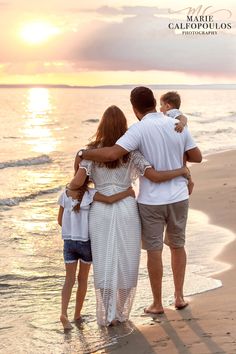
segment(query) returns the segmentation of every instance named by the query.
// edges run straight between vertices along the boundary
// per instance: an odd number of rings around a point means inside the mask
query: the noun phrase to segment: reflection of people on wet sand
[[[162,263],[163,233],[165,228],[166,237],[165,241],[171,249],[171,260],[175,289],[175,306],[177,310],[188,306],[184,299],[183,290],[186,263],[185,242],[185,230],[187,218],[189,195],[186,180],[180,176],[165,183],[156,184],[141,175],[140,180],[140,190],[138,198],[138,203],[142,226],[142,238],[143,248],[147,250],[149,275],[153,296],[153,303],[144,310],[146,314],[160,314],[164,312],[162,304],[162,282],[163,268]],[[148,161],[158,170],[169,170],[183,166],[183,157],[185,152],[188,162],[201,162],[202,157],[186,126],[182,133],[175,132],[175,120],[156,112],[156,101],[151,90],[144,87],[138,87],[131,91],[131,102],[135,114],[140,122],[135,124],[113,145],[95,150],[85,150],[82,155],[86,159],[97,161],[113,161],[121,158],[131,151],[139,150]],[[133,254],[131,249],[128,255]]]
[[[111,205],[94,201],[91,207],[89,217],[89,233],[91,240],[92,253],[93,259],[94,279],[97,303],[97,320],[100,325],[108,325],[126,321],[129,317],[136,289],[140,254],[141,228],[137,204],[134,198],[129,197]],[[125,154],[120,158],[114,159],[115,161],[100,163],[84,160],[80,164],[78,171],[70,184],[70,188],[77,188],[82,185],[87,176],[94,182],[97,191],[108,196],[115,193],[123,191],[130,187],[134,179],[141,175],[155,182],[160,183],[179,176],[186,174],[187,169],[180,166],[177,170],[156,172],[138,150]],[[92,152],[99,147],[110,148],[127,130],[127,121],[122,111],[117,106],[111,106],[104,113],[93,141],[88,145]],[[83,151],[79,151],[78,155],[80,156]],[[76,164],[80,162],[78,156]]]

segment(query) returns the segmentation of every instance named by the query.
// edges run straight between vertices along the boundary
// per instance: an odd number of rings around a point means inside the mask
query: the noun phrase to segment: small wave
[[[233,133],[235,129],[231,127],[227,127],[229,128],[218,129],[214,132],[217,134],[224,133]]]
[[[3,139],[20,139],[20,137],[14,136],[3,136]]]
[[[28,282],[39,280],[46,280],[57,279],[61,279],[62,277],[58,275],[55,274],[51,275],[46,275],[48,276],[43,275],[35,276],[31,275],[27,276],[26,274],[23,276],[16,274],[6,274],[0,276],[0,285],[8,286],[10,285],[6,283],[2,283],[2,281],[30,281]]]
[[[222,122],[222,121],[230,123],[231,122],[235,122],[236,120],[236,114],[232,114],[234,113],[227,115],[223,117],[222,116],[218,117],[214,117],[209,119],[205,119],[200,121],[199,120],[200,124],[205,124],[212,123],[216,124],[218,122]]]
[[[0,330],[8,330],[13,328],[13,326],[7,326],[3,327],[0,327]]]
[[[209,119],[205,119],[201,121],[200,120],[200,124],[203,124],[214,123],[214,124],[219,121],[222,121],[222,118],[217,118],[219,119],[215,118],[211,118]]]
[[[223,119],[225,119],[235,122],[236,120],[236,112],[229,112],[229,114]]]
[[[84,120],[83,123],[95,123],[99,122],[99,119],[86,119],[88,120]]]
[[[0,199],[0,206],[6,206],[11,207],[19,205],[22,202],[24,202],[28,200],[36,198],[39,196],[47,194],[55,193],[61,190],[62,186],[58,187],[57,187],[45,190],[41,190],[35,193],[32,193],[28,195],[19,197],[14,197],[10,198]]]
[[[199,137],[203,135],[209,135],[209,133],[212,137],[214,134],[222,134],[227,133],[225,134],[230,134],[235,132],[235,129],[232,127],[227,127],[229,128],[216,129],[215,131],[209,130],[204,130],[198,131],[194,134],[195,138]]]
[[[202,112],[195,112],[187,113],[189,112],[184,112],[184,114],[188,115],[186,116],[190,116],[201,117],[202,116]]]
[[[0,169],[9,168],[7,167],[12,167],[27,166],[43,164],[52,162],[52,160],[49,156],[45,155],[42,155],[40,156],[29,158],[18,160],[12,160],[0,163]]]

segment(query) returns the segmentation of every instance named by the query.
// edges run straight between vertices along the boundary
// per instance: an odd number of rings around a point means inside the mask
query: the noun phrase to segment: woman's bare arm
[[[84,168],[79,168],[75,175],[71,181],[68,186],[68,189],[75,190],[82,186],[83,185],[85,181],[87,176],[86,171]]]
[[[79,168],[79,165],[82,160],[78,155],[79,154],[77,154],[74,161],[74,174],[75,176]]]

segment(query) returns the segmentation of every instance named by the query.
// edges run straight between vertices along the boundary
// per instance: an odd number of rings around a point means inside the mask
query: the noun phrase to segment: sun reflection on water
[[[41,114],[45,115],[51,108],[51,104],[50,99],[49,90],[45,88],[33,88],[29,90],[28,101],[28,111],[35,115]]]
[[[24,135],[29,139],[28,144],[32,146],[32,151],[40,153],[49,153],[55,150],[58,143],[57,142],[53,135],[53,132],[49,125],[53,125],[51,118],[52,105],[52,101],[49,90],[45,88],[31,88],[28,92],[27,117],[24,130]]]

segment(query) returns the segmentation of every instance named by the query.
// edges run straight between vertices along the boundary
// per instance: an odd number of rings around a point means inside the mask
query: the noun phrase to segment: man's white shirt
[[[156,112],[147,114],[142,120],[132,125],[128,130],[116,143],[128,151],[139,150],[143,155],[157,171],[171,170],[183,167],[183,156],[185,152],[196,147],[196,145],[189,132],[186,126],[181,134],[175,131],[175,124],[180,121],[166,116],[161,113]],[[178,177],[166,182],[160,183],[154,183],[144,177],[140,177],[139,193],[138,198],[139,203],[151,205],[163,205],[177,202],[188,199],[187,180],[183,177]]]

